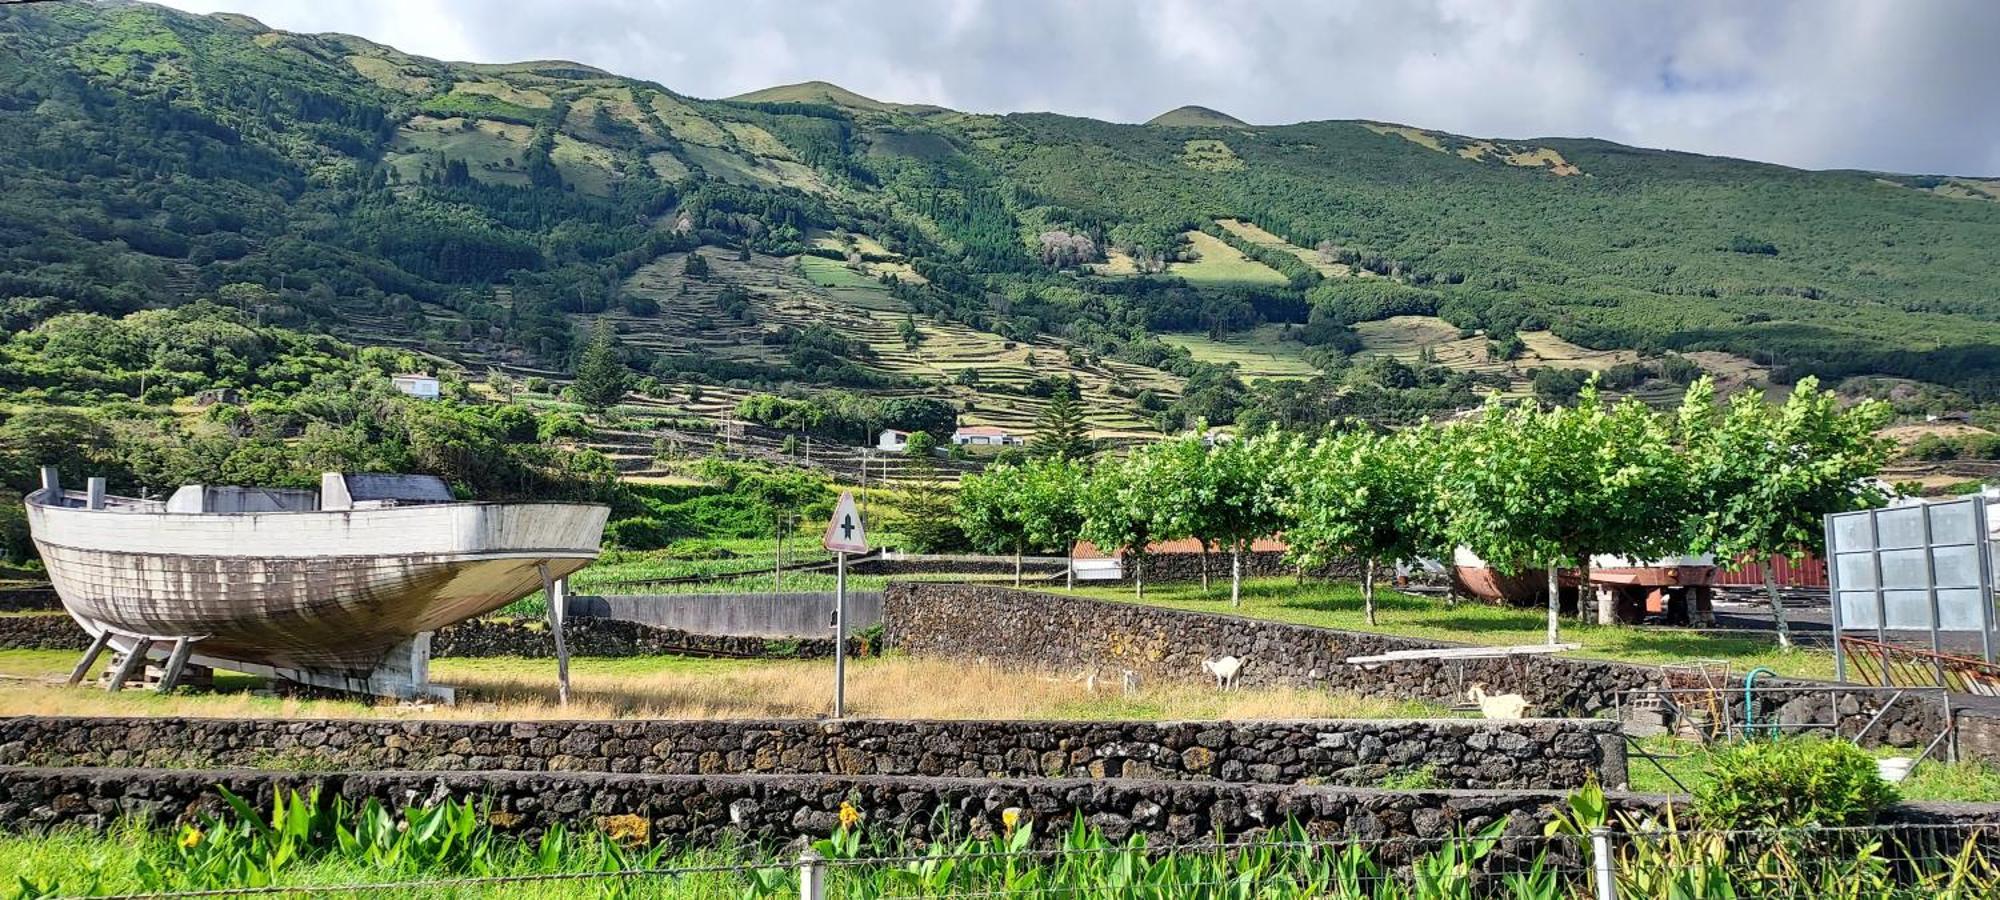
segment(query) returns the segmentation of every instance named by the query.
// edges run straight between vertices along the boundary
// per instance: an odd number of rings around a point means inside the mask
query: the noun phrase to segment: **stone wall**
[[[48,611],[61,609],[60,602],[52,587],[20,587],[0,588],[0,612],[25,611]]]
[[[531,838],[553,823],[589,830],[615,814],[644,816],[655,840],[713,843],[727,841],[777,847],[826,836],[835,829],[841,803],[852,803],[876,833],[901,834],[918,843],[949,835],[989,835],[1001,829],[1001,812],[1015,807],[1040,824],[1041,845],[1054,846],[1078,813],[1116,842],[1134,834],[1177,844],[1250,837],[1291,820],[1327,838],[1449,838],[1507,817],[1509,835],[1535,840],[1563,798],[1561,793],[1449,791],[1393,792],[1319,786],[1250,785],[1211,781],[941,778],[885,776],[783,775],[690,776],[592,773],[452,772],[299,772],[68,768],[0,769],[0,820],[19,830],[68,826],[105,829],[129,815],[160,825],[221,811],[218,784],[266,809],[275,791],[321,789],[321,801],[378,799],[391,808],[449,798],[478,798],[492,803],[487,819]],[[1671,801],[1648,795],[1617,795],[1617,808],[1643,814],[1657,811]]]
[[[705,635],[723,635],[777,638],[829,639],[837,596],[833,591],[777,593],[761,592],[729,593],[576,595],[569,598],[567,609],[571,623],[584,618],[606,618]],[[850,635],[880,624],[882,592],[878,591],[848,591],[846,613]]]
[[[613,619],[571,618],[566,625],[567,648],[573,656],[623,657],[679,654],[757,658],[831,658],[833,640],[704,635]],[[448,626],[433,635],[432,654],[439,658],[515,657],[546,658],[555,656],[553,635],[541,620],[479,619]],[[0,615],[0,649],[83,650],[89,645],[88,635],[66,615]],[[858,656],[876,652],[866,638],[850,637],[849,651]]]
[[[0,719],[0,764],[230,768],[588,771],[663,774],[805,774],[1108,778],[1379,785],[1389,776],[1427,771],[1440,787],[1561,789],[1580,786],[1590,779],[1614,786],[1626,781],[1626,752],[1616,724],[1608,721],[1350,720],[1193,722],[908,721],[884,720],[543,721],[516,722],[21,717]]]
[[[833,776],[688,776],[593,773],[421,772],[295,773],[239,770],[76,769],[0,768],[0,819],[8,830],[36,831],[68,826],[104,830],[130,817],[157,827],[224,812],[218,785],[267,810],[276,792],[320,790],[319,802],[378,800],[391,809],[449,799],[476,799],[488,803],[486,821],[531,839],[553,824],[584,830],[606,828],[609,816],[640,815],[654,841],[793,848],[834,831],[841,803],[851,803],[877,833],[903,835],[917,850],[933,839],[991,835],[1001,829],[1004,810],[1017,808],[1033,823],[1042,849],[1058,847],[1069,822],[1078,815],[1116,841],[1142,834],[1157,845],[1245,839],[1292,821],[1326,841],[1393,839],[1376,846],[1383,862],[1396,863],[1433,848],[1424,841],[1458,837],[1504,818],[1508,825],[1488,866],[1507,866],[1550,846],[1556,863],[1571,867],[1580,862],[1540,836],[1565,799],[1561,793],[1521,791],[1384,791],[1318,786],[1250,785],[1208,781],[1046,780]],[[1995,821],[2000,805],[1909,805],[1891,809],[1884,822],[1918,826],[1910,835],[1945,855],[1978,829],[1939,831],[1938,826]],[[1662,796],[1613,793],[1613,812],[1655,817],[1676,801]]]
[[[1608,716],[1620,713],[1620,692],[1661,689],[1667,680],[1659,667],[1545,655],[1460,660],[1420,659],[1365,665],[1347,664],[1348,657],[1462,645],[1119,602],[1091,600],[983,585],[897,582],[885,594],[884,638],[888,646],[921,655],[938,655],[1065,672],[1133,670],[1151,678],[1187,681],[1207,680],[1201,661],[1230,654],[1246,661],[1238,677],[1243,685],[1315,687],[1362,695],[1458,703],[1470,686],[1483,685],[1488,693],[1522,693],[1534,715]],[[1868,744],[1923,745],[1942,730],[1943,715],[1936,701],[1908,695],[1890,705],[1890,694],[1858,691],[1758,695],[1759,722],[1838,722],[1843,734],[1859,734],[1885,705],[1890,711],[1868,731]],[[1741,719],[1740,693],[1732,688],[1719,700],[1731,720]],[[1799,680],[1765,679],[1759,685],[1777,686],[1821,684]]]

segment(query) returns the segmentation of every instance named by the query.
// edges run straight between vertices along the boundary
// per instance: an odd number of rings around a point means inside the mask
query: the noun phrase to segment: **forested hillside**
[[[1102,429],[1178,428],[1198,420],[1320,424],[1345,416],[1402,419],[1464,407],[1492,389],[1574,392],[1549,341],[1583,352],[1625,350],[1613,388],[1685,380],[1725,352],[1779,385],[1806,374],[1891,376],[1928,381],[1985,401],[2000,387],[2000,181],[1815,171],[1566,139],[1484,140],[1368,121],[1252,126],[1194,107],[1136,126],[1041,114],[993,116],[876,101],[818,82],[711,102],[574,63],[458,64],[419,58],[351,36],[283,34],[239,15],[195,16],[133,3],[0,8],[0,326],[17,333],[79,311],[113,316],[206,300],[237,307],[253,321],[423,352],[443,364],[557,375],[570,371],[593,322],[613,324],[624,363],[658,383],[851,388],[943,398],[1006,422],[1033,415],[1053,376],[1076,377]],[[1379,323],[1432,323],[1471,348],[1465,365],[1448,365],[1430,343],[1395,357]],[[1229,356],[1248,339],[1278,377],[1256,384]]]

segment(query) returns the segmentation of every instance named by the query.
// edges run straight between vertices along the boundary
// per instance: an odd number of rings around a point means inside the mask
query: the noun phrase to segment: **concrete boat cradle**
[[[125,656],[110,684],[115,690],[151,656],[166,656],[161,688],[170,688],[188,662],[337,689],[405,698],[452,699],[451,690],[428,681],[429,633],[498,608],[543,588],[560,597],[560,580],[596,559],[609,508],[598,504],[455,502],[444,482],[432,476],[325,474],[319,491],[188,485],[164,502],[105,495],[102,478],[91,478],[87,492],[65,491],[52,467],[43,471],[43,487],[25,498],[30,531],[65,610],[95,639],[70,681],[79,683],[106,647]]]

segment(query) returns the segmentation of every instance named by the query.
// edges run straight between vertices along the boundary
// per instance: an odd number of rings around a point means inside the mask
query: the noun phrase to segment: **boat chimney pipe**
[[[106,485],[106,478],[99,476],[94,476],[87,479],[87,508],[93,510],[100,510],[105,507]]]
[[[59,472],[57,466],[42,466],[41,471],[41,485],[44,501],[53,505],[61,506],[64,499]]]

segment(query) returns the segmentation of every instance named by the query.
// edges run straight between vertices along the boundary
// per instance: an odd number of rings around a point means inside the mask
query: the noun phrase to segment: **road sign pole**
[[[834,719],[844,718],[844,677],[847,627],[846,616],[846,575],[847,551],[838,551],[837,556],[835,624],[834,634],[835,640],[834,658],[835,662]]]

